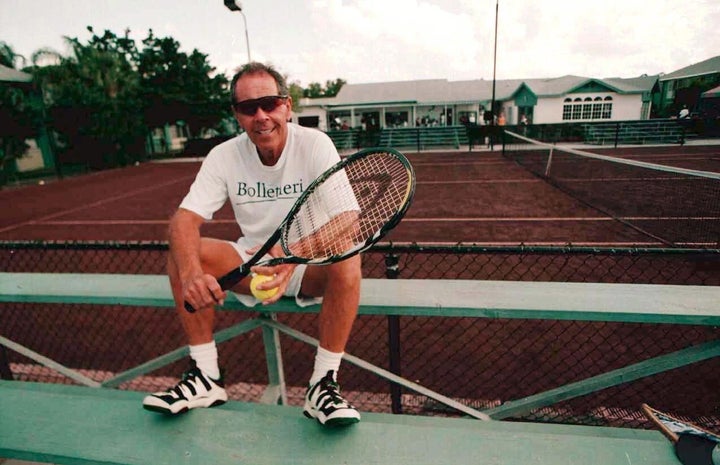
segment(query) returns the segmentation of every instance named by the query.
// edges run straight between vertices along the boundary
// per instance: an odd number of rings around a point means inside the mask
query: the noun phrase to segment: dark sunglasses
[[[274,111],[279,106],[289,97],[285,95],[275,95],[273,96],[267,96],[255,99],[250,99],[239,102],[234,102],[232,105],[235,111],[247,116],[254,116],[259,108],[260,108],[267,113]]]

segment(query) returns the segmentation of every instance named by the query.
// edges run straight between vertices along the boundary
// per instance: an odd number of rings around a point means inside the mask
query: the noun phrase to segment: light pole
[[[496,103],[495,101],[496,95],[495,96],[496,86],[496,73],[497,51],[497,41],[498,19],[499,0],[496,0],[495,21],[494,46],[493,69],[492,94],[491,107],[492,116],[491,125],[491,129],[490,146],[491,150],[494,150],[493,138],[495,137],[496,125],[495,107]]]
[[[243,19],[245,32],[247,52],[248,62],[251,62],[251,58],[248,31],[246,18],[242,10],[242,6],[240,0],[224,0],[225,6],[232,11],[237,11],[241,14]]]

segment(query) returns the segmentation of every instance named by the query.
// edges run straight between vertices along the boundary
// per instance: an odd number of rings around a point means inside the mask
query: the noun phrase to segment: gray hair
[[[273,66],[257,62],[250,62],[239,68],[231,80],[231,104],[235,102],[236,83],[242,76],[247,75],[261,73],[265,73],[271,76],[276,82],[278,90],[278,95],[288,95],[289,91],[285,77],[276,70]]]

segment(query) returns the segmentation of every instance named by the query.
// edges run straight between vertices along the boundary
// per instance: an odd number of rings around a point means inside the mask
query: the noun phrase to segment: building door
[[[534,106],[519,106],[518,109],[518,122],[519,124],[522,119],[523,114],[525,116],[527,120],[527,124],[533,124],[534,118],[533,116]]]

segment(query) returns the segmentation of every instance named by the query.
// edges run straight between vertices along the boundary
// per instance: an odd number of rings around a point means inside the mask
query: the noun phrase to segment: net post
[[[548,160],[546,165],[545,174],[546,177],[549,176],[550,169],[552,164],[552,160],[553,156],[554,146],[551,146],[549,153]]]

